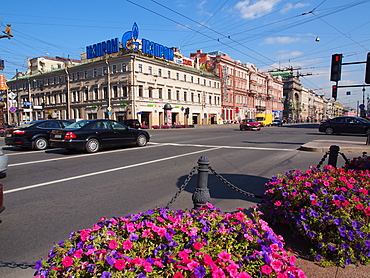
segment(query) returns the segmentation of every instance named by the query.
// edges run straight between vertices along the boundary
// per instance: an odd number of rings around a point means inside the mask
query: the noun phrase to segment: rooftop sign
[[[173,49],[145,39],[141,39],[141,44],[138,39],[139,29],[136,23],[134,23],[131,31],[124,33],[122,37],[122,47],[128,51],[133,52],[141,49],[142,53],[144,53],[169,60],[174,61],[174,51]],[[119,52],[119,42],[117,38],[91,45],[86,47],[86,55],[87,59],[89,59],[117,52]]]

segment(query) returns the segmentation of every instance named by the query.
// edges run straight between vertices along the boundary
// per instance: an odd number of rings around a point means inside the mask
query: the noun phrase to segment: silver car
[[[0,173],[6,171],[8,167],[8,156],[4,154],[3,153],[2,149],[0,147]]]

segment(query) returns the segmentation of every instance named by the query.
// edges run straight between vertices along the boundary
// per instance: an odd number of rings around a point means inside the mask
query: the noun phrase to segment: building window
[[[158,69],[158,76],[161,77],[162,77],[162,69]]]
[[[127,66],[124,62],[124,64],[122,64],[122,72],[126,72],[127,70]]]
[[[143,97],[143,86],[141,85],[139,85],[139,97]]]
[[[194,102],[194,93],[191,93],[191,102]]]
[[[149,66],[148,69],[149,75],[152,75],[152,66]]]
[[[195,77],[191,76],[191,83],[194,83],[194,78]]]
[[[93,77],[97,77],[97,69],[94,69],[93,72]]]
[[[209,87],[211,87],[211,81],[209,81]]]
[[[138,64],[138,72],[142,73],[142,64]]]
[[[187,80],[185,73],[184,75],[184,80],[186,83],[186,78]]]
[[[128,98],[128,87],[124,85],[122,87],[122,94],[123,98]]]
[[[84,89],[84,101],[88,101],[89,100],[88,89],[86,89],[88,88]]]
[[[112,72],[115,73],[117,72],[117,67],[118,66],[114,65],[112,67]]]
[[[118,98],[119,97],[118,92],[118,87],[117,86],[113,86],[113,96],[114,98]]]
[[[200,78],[198,78],[198,84],[200,84]]]
[[[153,89],[154,88],[150,87],[149,86],[148,91],[149,98],[153,98]]]
[[[81,79],[80,78],[80,72],[77,72],[77,80]]]
[[[188,92],[184,91],[184,100],[186,103],[187,99],[187,93]]]
[[[88,71],[84,71],[84,77],[85,79],[88,78]]]
[[[103,67],[103,75],[107,75],[108,74],[107,67]]]
[[[209,96],[209,104],[212,104],[212,96]]]
[[[180,91],[178,90],[176,90],[176,100],[180,100]]]
[[[168,89],[168,95],[167,99],[170,100],[171,100],[171,89]]]
[[[94,100],[98,100],[99,98],[99,93],[98,88],[94,88]]]
[[[179,80],[179,73],[176,73],[176,79]]]
[[[162,92],[162,88],[159,88],[158,91],[158,98],[161,99],[163,98]]]
[[[108,88],[107,87],[103,87],[103,93],[104,99],[108,99]]]
[[[168,78],[171,78],[171,73],[172,72],[168,71]]]

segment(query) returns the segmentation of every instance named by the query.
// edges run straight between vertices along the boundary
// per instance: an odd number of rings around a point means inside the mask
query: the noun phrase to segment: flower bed
[[[305,277],[302,270],[294,266],[295,257],[285,251],[282,237],[275,234],[265,221],[260,218],[260,212],[255,210],[249,219],[242,209],[236,212],[223,214],[208,203],[208,208],[203,208],[199,211],[178,211],[160,208],[125,217],[108,219],[104,218],[90,229],[86,229],[71,233],[70,238],[57,244],[49,253],[47,259],[36,263],[36,277],[100,277],[104,278],[123,277],[173,277],[177,278],[188,277],[237,277],[241,278],[262,277],[273,277],[284,278]]]
[[[154,129],[158,129],[161,128],[157,125],[152,125],[152,128]]]
[[[370,201],[369,197],[370,183],[370,174],[369,170],[363,171],[348,170],[326,166],[322,169],[312,168],[304,172],[298,171],[291,171],[273,178],[266,184],[266,188],[260,208],[273,223],[287,223],[293,231],[307,238],[312,242],[314,247],[311,251],[314,258],[324,266],[333,265],[344,266],[350,264],[368,264],[370,260]]]

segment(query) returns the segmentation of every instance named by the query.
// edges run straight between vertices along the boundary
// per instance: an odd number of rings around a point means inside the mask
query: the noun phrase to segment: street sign
[[[347,95],[351,95],[351,91],[347,91],[346,94]]]
[[[32,105],[32,102],[24,102],[23,105]]]
[[[16,98],[16,94],[12,92],[11,91],[8,95],[9,98],[11,99],[15,99]]]
[[[366,105],[363,104],[359,105],[360,110],[361,109],[364,109],[366,107],[364,106]]]
[[[18,110],[14,107],[10,107],[9,110],[11,113],[14,113]]]

